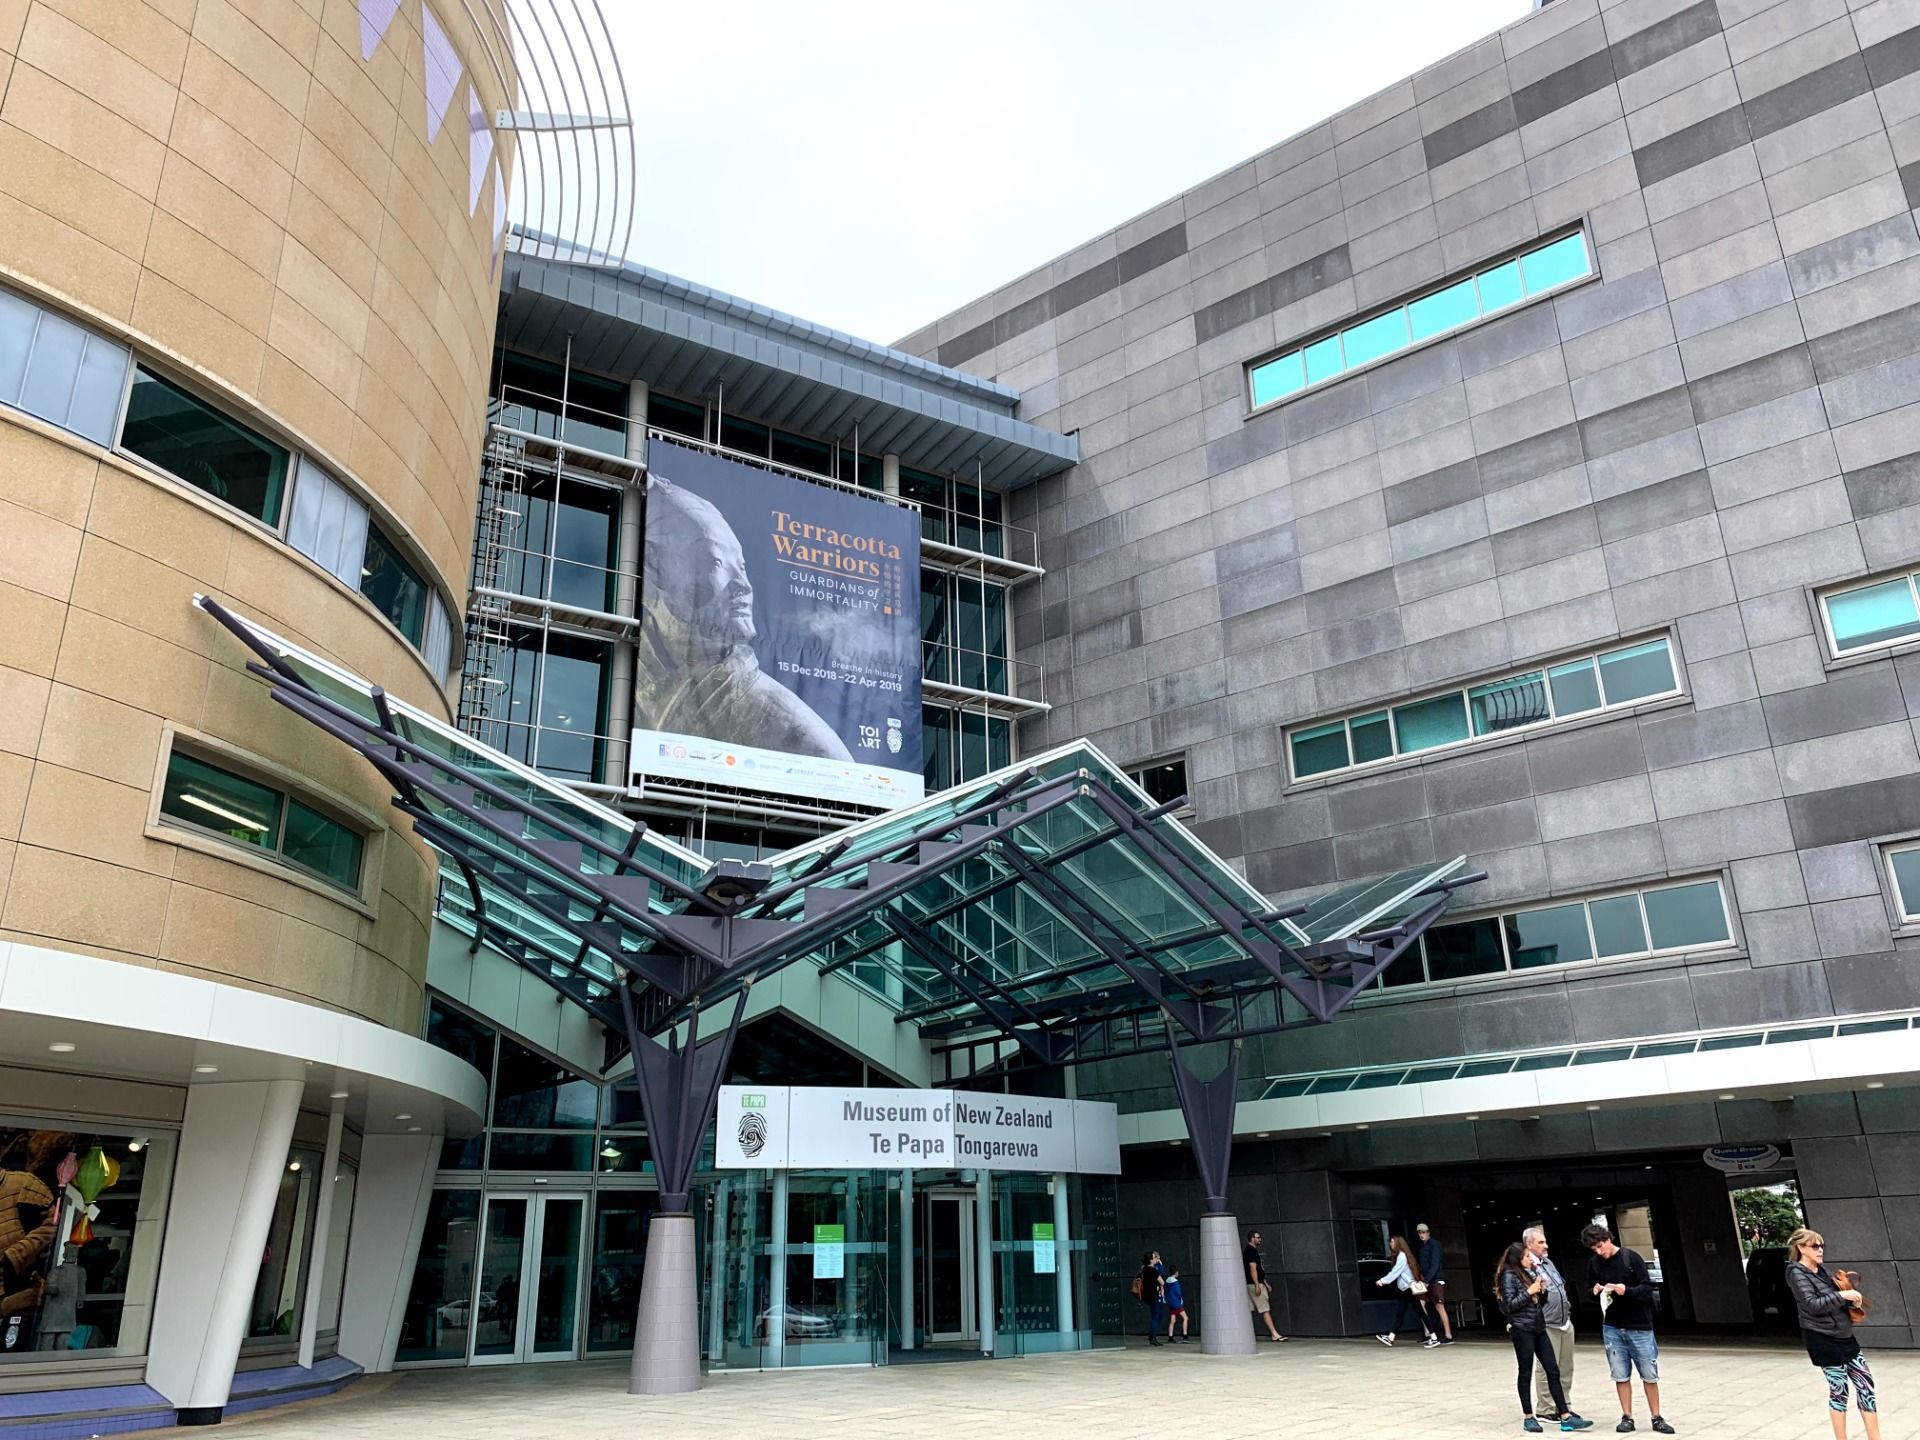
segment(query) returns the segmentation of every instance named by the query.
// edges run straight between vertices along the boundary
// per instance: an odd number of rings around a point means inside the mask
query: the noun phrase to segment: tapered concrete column
[[[1056,1278],[1057,1333],[1063,1337],[1075,1335],[1074,1298],[1070,1240],[1068,1190],[1069,1176],[1062,1171],[1053,1176],[1052,1190]]]
[[[693,1216],[687,1213],[658,1213],[650,1219],[634,1354],[629,1379],[629,1394],[676,1394],[699,1389],[700,1379],[695,1228]]]
[[[1256,1340],[1248,1302],[1246,1269],[1241,1259],[1242,1244],[1236,1218],[1229,1214],[1204,1214],[1200,1221],[1202,1300],[1202,1349],[1204,1354],[1243,1355],[1255,1353]]]
[[[315,1182],[316,1200],[304,1306],[299,1331],[298,1364],[310,1368],[314,1361],[327,1256],[331,1235],[335,1178],[339,1165],[344,1122],[343,1102],[335,1101],[329,1124],[328,1134],[320,1170]]]
[[[363,1138],[350,1230],[337,1352],[372,1373],[392,1370],[433,1194],[433,1179],[443,1140],[440,1134],[369,1134]]]
[[[898,1299],[900,1319],[900,1343],[903,1350],[915,1349],[916,1333],[914,1306],[914,1236],[913,1171],[904,1169],[901,1173],[899,1201],[900,1207],[900,1250]]]
[[[976,1172],[975,1217],[976,1221],[975,1264],[977,1283],[977,1318],[982,1354],[991,1355],[995,1352],[996,1334],[994,1299],[995,1295],[995,1271],[992,1247],[992,1196],[990,1171],[982,1170]]]
[[[882,456],[882,472],[883,494],[896,497],[900,495],[900,457],[896,454],[889,453]]]
[[[195,1084],[188,1091],[149,1345],[146,1381],[177,1408],[179,1425],[217,1425],[227,1402],[294,1129],[303,1084],[297,1079]]]

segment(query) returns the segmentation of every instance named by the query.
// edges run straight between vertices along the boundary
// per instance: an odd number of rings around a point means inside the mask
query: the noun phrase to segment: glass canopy
[[[1169,1019],[1194,1039],[1224,1038],[1328,1018],[1445,910],[1464,863],[1459,859],[1341,888],[1282,913],[1087,742],[1070,744],[774,857],[765,866],[711,861],[469,738],[203,596],[196,602],[248,646],[277,701],[360,752],[395,788],[395,804],[443,859],[441,917],[587,1007],[619,1034],[660,1034],[786,964],[804,960],[870,988],[929,1037],[1007,1036],[1051,1063],[1164,1044]]]

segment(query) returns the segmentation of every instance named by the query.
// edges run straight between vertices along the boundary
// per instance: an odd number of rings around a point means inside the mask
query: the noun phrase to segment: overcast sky
[[[603,6],[619,42],[636,124],[640,195],[630,255],[640,262],[882,343],[892,341],[1527,13],[1531,0],[978,0],[963,3],[737,0],[720,7],[613,1]]]

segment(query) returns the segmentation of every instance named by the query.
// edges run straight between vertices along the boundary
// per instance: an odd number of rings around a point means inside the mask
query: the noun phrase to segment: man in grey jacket
[[[1541,1297],[1543,1317],[1547,1334],[1553,1344],[1563,1392],[1568,1404],[1572,1405],[1574,1361],[1574,1329],[1568,1292],[1564,1279],[1548,1257],[1548,1244],[1543,1227],[1534,1224],[1523,1232],[1523,1243],[1536,1259],[1535,1275],[1546,1280],[1547,1286]],[[1544,1367],[1536,1375],[1535,1415],[1541,1419],[1557,1418],[1559,1412],[1545,1382]]]

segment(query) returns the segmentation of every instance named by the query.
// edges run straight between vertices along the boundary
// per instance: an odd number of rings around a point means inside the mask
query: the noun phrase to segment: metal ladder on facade
[[[507,620],[508,604],[499,594],[510,554],[525,550],[523,535],[528,509],[526,487],[528,468],[524,439],[518,434],[516,407],[502,406],[490,427],[483,453],[478,499],[479,505],[471,567],[472,579],[465,628],[465,660],[458,718],[462,730],[485,743],[498,744],[504,739],[511,689],[500,662],[513,641]]]

